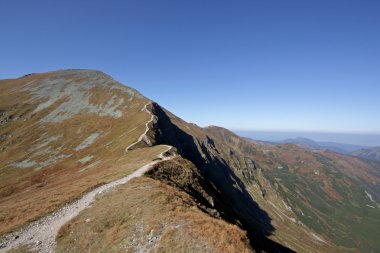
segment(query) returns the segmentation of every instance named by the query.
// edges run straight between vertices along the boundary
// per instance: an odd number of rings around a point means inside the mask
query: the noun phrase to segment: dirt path
[[[151,114],[151,119],[145,124],[146,128],[144,133],[143,134],[139,136],[138,140],[131,144],[125,148],[125,152],[128,152],[130,149],[132,147],[143,140],[147,133],[148,133],[149,129],[149,124],[154,120],[154,116],[147,108],[147,106],[152,102],[150,102],[145,105],[144,106],[141,111],[146,111],[150,116]]]
[[[81,211],[90,206],[97,196],[98,196],[113,188],[126,183],[132,179],[140,176],[150,169],[150,167],[162,160],[166,160],[173,158],[171,157],[165,157],[165,153],[173,147],[166,145],[162,145],[168,148],[158,156],[161,160],[153,161],[141,167],[128,176],[104,185],[100,186],[88,193],[78,200],[65,206],[59,210],[50,215],[32,223],[25,228],[7,235],[7,236],[0,240],[0,252],[6,252],[12,249],[14,249],[22,245],[30,245],[35,250],[39,252],[48,253],[53,252],[56,244],[55,238],[60,228],[66,223],[78,215]]]

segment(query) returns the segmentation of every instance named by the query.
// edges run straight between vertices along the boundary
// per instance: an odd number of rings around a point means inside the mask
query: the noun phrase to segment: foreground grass
[[[150,148],[134,150],[118,159],[103,160],[101,164],[87,172],[79,172],[77,167],[62,167],[61,169],[41,170],[41,176],[43,179],[43,185],[33,185],[27,188],[27,192],[23,191],[18,194],[14,194],[7,198],[3,198],[0,202],[0,219],[1,223],[0,230],[0,234],[11,231],[30,221],[34,220],[47,214],[55,210],[64,204],[78,198],[86,192],[99,185],[107,183],[126,176],[135,170],[156,158],[165,148],[158,146]]]
[[[137,250],[147,252],[251,252],[245,233],[236,226],[229,224],[222,220],[213,218],[199,210],[194,200],[187,194],[156,180],[144,177],[135,179],[98,199],[91,208],[87,209],[61,229],[57,237],[57,252],[133,252]]]

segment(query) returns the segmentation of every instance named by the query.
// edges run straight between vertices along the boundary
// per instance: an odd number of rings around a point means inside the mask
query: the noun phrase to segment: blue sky
[[[380,133],[380,2],[376,0],[329,0],[227,1],[223,0],[197,1],[166,0],[154,1],[103,1],[95,0],[35,1],[1,0],[0,5],[0,78],[17,77],[27,73],[69,68],[88,68],[102,70],[123,83],[133,87],[184,119],[202,126],[217,125],[237,130],[303,131],[358,133]]]

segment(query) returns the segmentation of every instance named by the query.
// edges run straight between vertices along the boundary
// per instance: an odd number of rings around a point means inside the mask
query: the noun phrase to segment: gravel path
[[[153,161],[141,167],[128,176],[101,186],[84,195],[82,198],[72,203],[68,204],[59,210],[48,216],[34,222],[27,226],[27,227],[15,232],[9,234],[0,240],[0,252],[6,252],[12,249],[14,249],[22,245],[31,245],[32,248],[38,252],[47,253],[54,252],[55,244],[56,246],[55,238],[60,228],[66,223],[78,215],[81,211],[90,206],[96,197],[115,187],[126,183],[132,179],[140,176],[150,169],[150,167],[162,160],[167,160],[173,158],[163,155],[173,147],[164,144],[163,146],[167,147],[167,149],[159,155],[160,160]]]
[[[145,124],[146,128],[144,133],[143,134],[139,136],[138,140],[131,144],[125,148],[125,152],[128,152],[130,149],[132,147],[143,140],[144,138],[147,139],[146,136],[149,130],[149,124],[153,121],[155,116],[147,109],[147,106],[152,102],[150,102],[145,105],[144,106],[141,111],[146,111],[150,116],[151,114],[151,119]]]

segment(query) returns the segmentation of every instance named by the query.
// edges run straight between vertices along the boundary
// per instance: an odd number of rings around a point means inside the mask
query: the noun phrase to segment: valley
[[[140,252],[375,252],[380,247],[376,233],[380,225],[380,166],[377,162],[324,150],[313,150],[293,144],[275,144],[252,141],[241,137],[224,128],[212,126],[203,128],[183,120],[131,88],[127,87],[101,72],[89,70],[61,70],[0,81],[1,140],[0,151],[0,252],[4,251],[77,252],[87,251]]]

